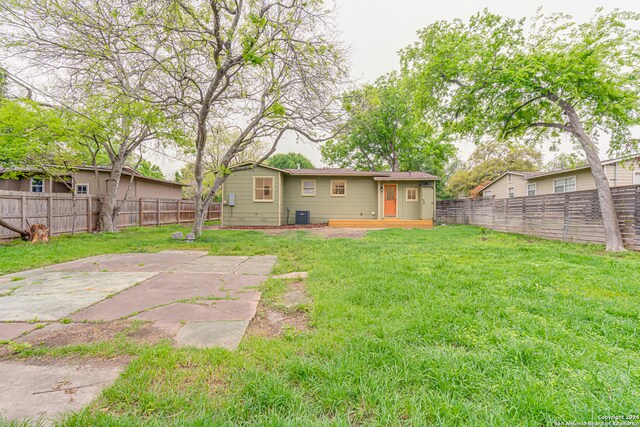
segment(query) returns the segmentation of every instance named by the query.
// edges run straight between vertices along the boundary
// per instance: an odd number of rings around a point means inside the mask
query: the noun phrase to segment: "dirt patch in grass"
[[[261,301],[257,309],[256,315],[251,322],[247,330],[247,335],[259,336],[272,338],[280,336],[286,330],[305,331],[309,329],[309,318],[306,308],[312,301],[306,292],[304,283],[300,282],[290,283],[288,290],[282,297],[282,302],[276,305],[268,305]]]
[[[369,228],[342,228],[321,227],[317,228],[310,228],[305,230],[312,234],[320,236],[326,239],[341,238],[360,239],[364,237],[368,231],[377,230]],[[289,233],[293,230],[290,229],[273,228],[267,229],[260,230],[269,235],[281,235]]]
[[[126,320],[116,320],[107,322],[73,323],[67,324],[57,323],[51,324],[44,328],[21,337],[17,342],[24,342],[34,345],[42,345],[48,347],[59,347],[71,345],[86,344],[113,340],[118,337],[124,337],[138,344],[144,344],[152,345],[169,336],[163,331],[150,322],[146,322]]]
[[[223,229],[228,230],[267,230],[271,231],[288,230],[307,229],[326,228],[328,223],[312,223],[314,224],[285,225],[277,227],[269,226],[241,226],[223,227]]]

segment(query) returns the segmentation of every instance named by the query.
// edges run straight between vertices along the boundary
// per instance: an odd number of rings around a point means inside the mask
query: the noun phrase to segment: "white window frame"
[[[339,180],[331,180],[330,183],[330,193],[331,197],[345,197],[347,193],[347,180],[345,179],[341,179]],[[334,184],[339,182],[343,182],[344,184],[344,194],[335,194],[334,191]]]
[[[573,176],[569,176],[561,178],[554,179],[553,182],[553,191],[556,195],[557,194],[575,191],[577,190],[577,179],[575,175]],[[569,191],[566,190],[566,180],[573,178],[574,182],[573,183],[574,189]],[[563,191],[556,191],[557,187],[556,182],[561,180],[564,181],[563,186]]]
[[[45,193],[45,179],[43,178],[32,177],[30,180],[30,192],[35,193]],[[42,191],[34,191],[34,180],[38,180],[42,183],[38,185],[41,187]]]
[[[254,202],[259,203],[273,203],[275,198],[275,177],[271,176],[253,176],[253,184],[252,197]],[[270,187],[271,191],[271,199],[256,199],[256,179],[270,179],[272,186]],[[265,187],[262,187],[263,192]]]
[[[407,187],[405,193],[405,198],[406,202],[415,203],[419,202],[418,201],[419,196],[418,193],[418,188],[414,187]],[[410,199],[409,196],[409,192],[411,191],[415,191],[415,199]]]
[[[511,183],[512,181],[512,174],[507,174],[507,182]]]
[[[537,183],[528,183],[527,186],[527,196],[533,196],[537,195]],[[529,194],[531,193],[531,186],[533,186],[533,194]]]
[[[633,184],[636,185],[640,185],[640,171],[634,171],[633,174]]]
[[[84,195],[88,195],[89,193],[89,184],[87,183],[77,183],[75,186],[76,195],[77,194]],[[86,192],[82,193],[78,192],[78,187],[80,186],[86,186]]]
[[[312,197],[316,196],[317,190],[317,185],[316,180],[303,179],[302,181],[301,179],[301,196],[306,197]],[[306,181],[306,183],[312,182],[313,184],[313,194],[305,194],[305,189],[304,185]]]
[[[508,198],[514,198],[516,197],[516,193],[515,186],[511,186],[507,188],[508,192]],[[513,190],[513,195],[511,194],[511,190]]]
[[[492,190],[484,190],[483,193],[483,197],[492,197],[493,195]]]

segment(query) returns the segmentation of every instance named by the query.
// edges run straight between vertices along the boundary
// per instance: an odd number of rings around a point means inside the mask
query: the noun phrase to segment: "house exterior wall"
[[[485,195],[486,190],[491,191],[491,195],[498,199],[504,198],[508,198],[508,187],[515,187],[515,197],[527,196],[527,181],[521,175],[511,174],[506,174],[489,186],[484,189],[482,193]],[[511,177],[511,182],[509,182],[509,177]]]
[[[545,195],[554,193],[554,179],[576,176],[576,191],[591,190],[596,188],[590,167],[585,169],[580,169],[534,178],[525,179],[513,174],[512,183],[508,183],[507,175],[503,176],[490,186],[485,188],[482,192],[485,197],[485,193],[488,189],[496,199],[501,199],[508,198],[508,187],[512,186],[516,186],[516,197],[527,196],[527,185],[530,183],[536,183],[537,191],[536,195]],[[636,161],[628,161],[626,162],[620,162],[604,166],[605,173],[611,187],[627,186],[639,183],[634,181],[634,173],[640,171],[640,164]]]
[[[232,173],[226,180],[223,189],[223,199],[224,203],[222,215],[222,226],[249,226],[253,225],[268,226],[277,226],[281,225],[282,193],[282,179],[279,171],[258,166],[254,169]],[[254,201],[253,188],[253,177],[274,177],[274,198],[272,202]],[[229,194],[235,194],[235,206],[228,206]]]
[[[387,184],[398,185],[397,204],[397,218],[403,220],[420,220],[421,197],[420,186],[426,184],[434,185],[434,181],[382,181],[377,183],[378,187]],[[378,210],[380,213],[380,219],[384,219],[384,192],[381,191],[378,206]],[[417,190],[418,200],[416,201],[407,201],[407,189],[412,188]]]
[[[141,197],[148,198],[160,198],[178,200],[182,198],[182,187],[179,185],[135,179],[127,198],[130,199],[136,199]],[[75,184],[88,184],[90,194],[99,194],[101,188],[103,192],[106,187],[106,181],[109,175],[108,172],[99,171],[99,176],[97,181],[94,171],[74,171]],[[0,179],[0,190],[31,192],[31,178],[25,177],[16,180],[10,179]],[[49,179],[44,179],[44,193],[70,193],[69,189],[64,183]],[[123,175],[118,190],[117,197],[120,199],[124,198],[126,191],[130,179],[130,175]]]
[[[283,195],[282,224],[286,224],[287,218],[287,209],[289,209],[289,224],[295,223],[295,210],[310,210],[311,223],[324,223],[331,219],[377,219],[378,212],[377,205],[378,196],[376,182],[370,177],[304,176],[284,176]],[[331,196],[331,180],[346,180],[346,196]],[[302,196],[302,180],[316,180],[316,196]]]

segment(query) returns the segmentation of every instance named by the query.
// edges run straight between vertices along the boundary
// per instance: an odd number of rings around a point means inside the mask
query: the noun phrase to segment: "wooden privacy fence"
[[[436,217],[443,224],[469,224],[500,231],[531,235],[558,240],[578,242],[604,243],[604,232],[598,197],[596,189],[566,193],[501,199],[488,198],[448,200],[438,201]],[[640,186],[612,187],[613,196],[621,231],[626,247],[640,250]]]
[[[79,232],[96,231],[100,206],[99,198],[95,196],[84,196],[61,193],[36,193],[5,191],[0,191],[0,217],[18,226],[26,228],[28,224],[42,223],[48,226],[51,235],[55,235]],[[120,211],[118,227],[122,228],[133,226],[155,226],[167,224],[189,223],[195,219],[195,203],[191,200],[177,200],[142,198],[135,200],[118,200]],[[215,220],[220,218],[221,207],[220,203],[212,203],[208,213],[207,220]],[[20,236],[0,226],[0,239],[12,239]]]

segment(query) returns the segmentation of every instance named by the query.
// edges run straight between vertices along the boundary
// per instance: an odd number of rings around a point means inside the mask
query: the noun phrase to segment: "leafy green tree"
[[[496,142],[482,143],[475,149],[466,165],[455,173],[447,180],[446,189],[453,197],[464,196],[469,196],[472,190],[479,186],[496,178],[508,171],[529,172],[540,170],[543,163],[543,153],[537,148],[527,144],[513,144],[507,145]]]
[[[270,166],[282,169],[311,169],[315,167],[310,160],[302,154],[296,153],[279,153],[272,156],[264,163]]]
[[[421,115],[417,114],[412,103],[411,90],[406,81],[391,73],[380,78],[373,84],[367,85],[345,94],[343,104],[348,117],[345,131],[339,137],[324,144],[321,150],[324,161],[329,164],[361,170],[426,171],[438,174],[442,172],[449,158],[454,155],[455,149],[453,145],[440,139],[431,124],[425,121]]]
[[[143,175],[147,177],[165,180],[166,179],[164,174],[159,166],[143,158],[143,159],[132,160],[129,165],[133,167],[137,170],[136,171]]]
[[[577,153],[560,153],[553,159],[543,166],[544,171],[553,171],[576,168],[584,166],[588,164],[587,160],[581,155]]]
[[[569,16],[558,14],[547,16],[539,15],[530,20],[504,18],[486,11],[474,16],[467,22],[459,20],[437,22],[420,31],[418,43],[404,50],[402,54],[404,69],[416,82],[415,98],[425,115],[444,124],[448,133],[477,140],[488,137],[503,141],[524,138],[531,141],[544,139],[556,142],[564,135],[568,135],[582,147],[596,183],[608,251],[624,251],[623,244],[611,193],[595,144],[598,134],[604,132],[611,135],[611,151],[630,151],[635,149],[630,129],[640,123],[640,71],[637,54],[640,50],[639,13],[616,11],[605,14],[599,9],[593,19],[583,24],[575,24]]]

